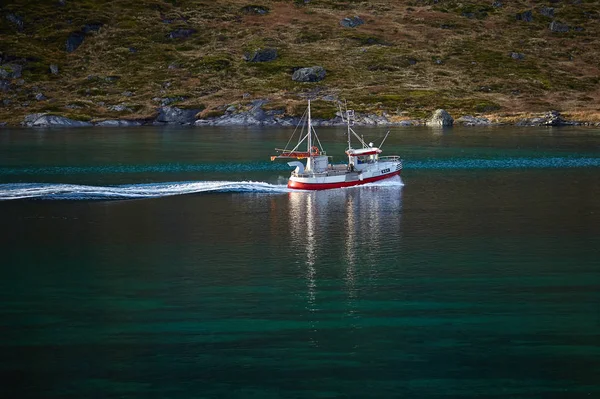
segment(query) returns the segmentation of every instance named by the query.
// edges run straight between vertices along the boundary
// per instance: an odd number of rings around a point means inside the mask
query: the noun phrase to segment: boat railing
[[[343,175],[347,173],[347,169],[345,168],[343,169],[328,169],[327,171],[319,172],[313,172],[297,173],[294,171],[292,172],[292,176],[297,177],[302,177],[306,178],[313,177],[319,177],[334,176]]]
[[[395,155],[393,156],[379,156],[378,160],[381,162],[381,161],[386,162],[397,162],[401,161],[400,158],[400,156],[395,156]]]

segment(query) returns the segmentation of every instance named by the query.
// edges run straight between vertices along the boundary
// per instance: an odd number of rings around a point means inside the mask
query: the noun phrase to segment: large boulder
[[[448,112],[442,109],[437,109],[432,116],[426,123],[427,126],[443,126],[441,127],[449,126],[453,126],[454,120]]]
[[[364,24],[364,22],[360,17],[356,16],[352,17],[343,18],[340,22],[340,25],[344,27],[350,28],[354,28]]]
[[[93,125],[88,122],[73,120],[65,117],[40,113],[34,114],[27,115],[22,123],[22,125],[29,127],[88,127]]]
[[[326,77],[326,72],[324,68],[320,66],[314,66],[312,67],[300,68],[295,71],[292,76],[292,80],[299,82],[317,82],[322,80]]]
[[[196,116],[202,109],[185,109],[174,107],[167,107],[160,107],[158,116],[155,121],[160,123],[177,124],[192,124],[196,121]]]
[[[264,49],[259,49],[252,52],[248,52],[244,55],[244,59],[248,62],[268,62],[277,59],[278,53],[276,49],[270,48]]]

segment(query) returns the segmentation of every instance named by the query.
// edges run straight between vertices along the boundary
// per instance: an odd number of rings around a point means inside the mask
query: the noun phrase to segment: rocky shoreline
[[[31,114],[26,116],[20,126],[38,128],[60,127],[65,128],[88,127],[129,127],[175,125],[190,126],[295,126],[299,123],[300,118],[285,115],[284,110],[265,110],[263,107],[268,101],[258,100],[252,103],[248,109],[240,110],[230,106],[222,115],[204,118],[198,117],[202,110],[196,109],[186,109],[169,106],[158,107],[156,118],[135,120],[131,119],[112,119],[96,121],[82,121],[70,119],[63,116],[46,113]],[[449,127],[454,125],[467,126],[500,126],[504,125],[525,126],[600,126],[599,122],[565,120],[558,111],[549,111],[534,117],[518,119],[510,122],[478,116],[465,115],[455,119],[444,110],[440,109],[435,111],[429,119],[398,120],[384,113],[383,115],[357,113],[355,117],[355,126],[428,126]],[[345,124],[338,112],[333,119],[313,119],[314,126],[341,126]],[[8,127],[8,125],[0,122],[0,127]]]

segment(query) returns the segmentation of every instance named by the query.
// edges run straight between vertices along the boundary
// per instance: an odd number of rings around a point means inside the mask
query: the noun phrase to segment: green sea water
[[[285,186],[290,167],[268,161],[273,148],[284,145],[292,131],[285,129],[154,128],[130,129],[0,130],[0,398],[285,398],[354,397],[460,398],[489,397],[532,398],[600,398],[600,129],[503,128],[435,130],[420,128],[394,128],[385,143],[383,155],[401,155],[405,163],[402,178],[379,184],[318,192],[291,192]],[[343,162],[344,130],[319,129],[321,140],[335,162]],[[388,129],[360,129],[366,139],[378,143]]]

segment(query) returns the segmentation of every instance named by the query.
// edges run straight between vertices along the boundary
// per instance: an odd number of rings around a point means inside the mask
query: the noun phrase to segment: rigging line
[[[350,130],[354,136],[358,139],[363,146],[363,148],[368,147],[362,138],[351,128],[350,129]]]
[[[315,128],[311,126],[312,129],[314,133],[316,139],[321,150],[322,151],[323,151],[323,147],[317,134]]]
[[[296,125],[296,126],[293,133],[286,144],[284,148],[286,150],[291,141],[295,135],[299,125]],[[307,111],[305,110],[300,120],[300,124],[302,124],[302,120],[303,120],[305,115]],[[300,133],[299,138],[299,140],[302,136]],[[303,131],[303,128],[302,129]]]
[[[381,149],[390,132],[389,130],[388,130],[384,138],[379,146],[380,150]]]

